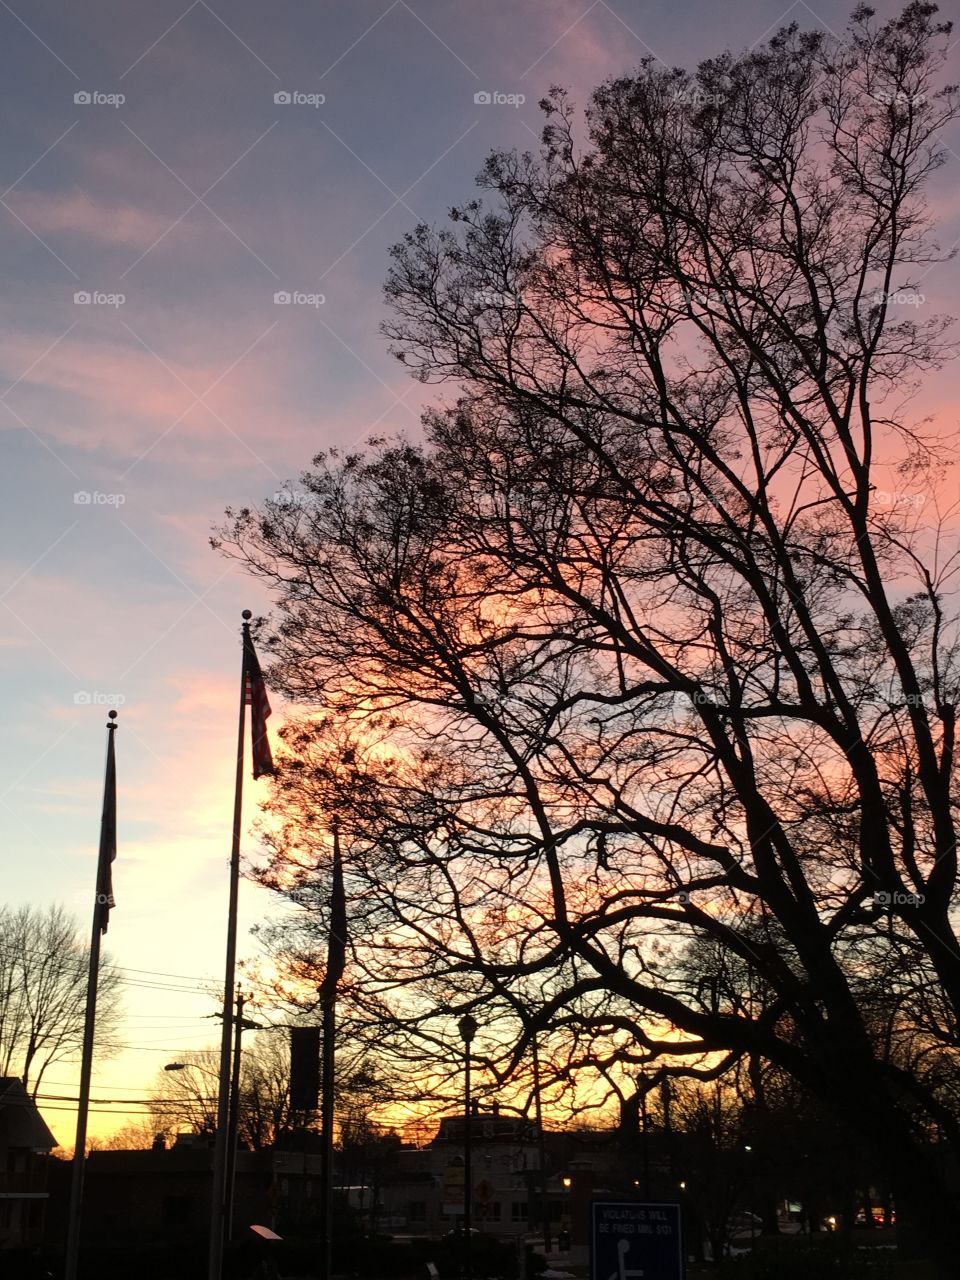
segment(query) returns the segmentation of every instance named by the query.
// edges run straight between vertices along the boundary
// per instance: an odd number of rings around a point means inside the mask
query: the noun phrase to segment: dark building
[[[18,1078],[0,1077],[0,1250],[30,1248],[39,1244],[42,1238],[48,1198],[47,1181],[48,1153],[58,1144]]]

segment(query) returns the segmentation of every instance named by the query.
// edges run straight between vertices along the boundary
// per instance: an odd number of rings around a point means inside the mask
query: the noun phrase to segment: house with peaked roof
[[[47,1199],[47,1155],[58,1144],[20,1080],[14,1077],[0,1077],[0,1249],[31,1247],[41,1242]]]

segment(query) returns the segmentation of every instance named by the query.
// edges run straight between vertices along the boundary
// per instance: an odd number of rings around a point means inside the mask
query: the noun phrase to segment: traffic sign
[[[591,1280],[683,1280],[684,1268],[680,1207],[677,1202],[593,1201],[591,1208]]]

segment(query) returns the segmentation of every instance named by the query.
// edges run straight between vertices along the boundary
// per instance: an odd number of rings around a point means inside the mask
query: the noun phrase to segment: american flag
[[[112,882],[112,863],[116,860],[117,846],[116,794],[116,771],[114,741],[116,713],[111,711],[108,738],[97,878],[96,913],[101,935],[107,933],[110,909],[115,905]]]
[[[272,714],[259,662],[248,627],[244,626],[243,649],[245,704],[251,706],[251,728],[253,771],[254,779],[275,773],[265,721]]]

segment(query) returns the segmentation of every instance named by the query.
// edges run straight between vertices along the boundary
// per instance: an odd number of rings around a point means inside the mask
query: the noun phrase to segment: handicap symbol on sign
[[[626,1238],[621,1238],[617,1245],[618,1255],[617,1270],[610,1276],[608,1280],[643,1280],[644,1274],[644,1269],[628,1269],[625,1264],[626,1256],[629,1251],[630,1243]]]

